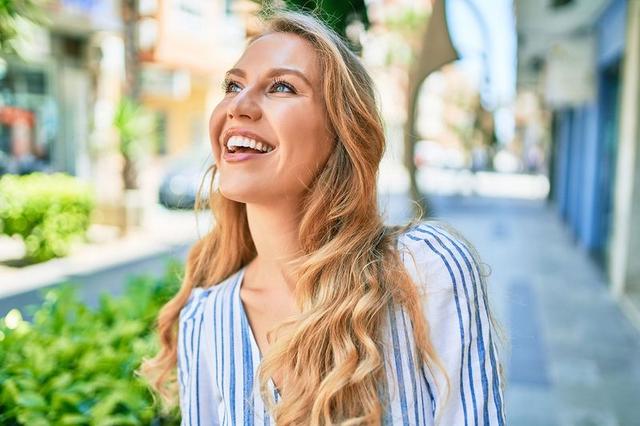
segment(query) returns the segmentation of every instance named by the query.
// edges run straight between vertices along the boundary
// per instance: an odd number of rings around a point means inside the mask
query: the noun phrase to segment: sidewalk
[[[509,331],[511,342],[511,354],[507,356],[508,382],[506,405],[509,426],[575,426],[579,425],[610,426],[640,426],[640,331],[633,326],[609,293],[605,276],[586,254],[576,247],[569,232],[562,224],[555,213],[541,202],[472,198],[435,198],[430,201],[438,217],[454,225],[477,247],[484,261],[490,265],[489,289],[495,313]]]
[[[198,219],[200,224],[196,224],[196,214],[192,211],[169,211],[156,204],[148,209],[142,228],[129,234],[125,237],[102,242],[96,242],[79,247],[66,257],[24,267],[11,267],[0,264],[0,316],[4,315],[8,309],[37,301],[39,290],[67,281],[85,282],[87,276],[96,281],[108,281],[106,277],[122,276],[121,283],[109,283],[101,286],[104,291],[121,288],[130,274],[146,274],[161,275],[164,271],[164,262],[167,257],[184,257],[190,245],[205,232],[210,221],[207,210]],[[97,299],[100,289],[96,288],[85,291],[92,294],[91,299]]]

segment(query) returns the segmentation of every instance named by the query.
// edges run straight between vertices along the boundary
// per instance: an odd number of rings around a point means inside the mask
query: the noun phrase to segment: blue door
[[[617,150],[620,89],[620,62],[616,61],[615,63],[606,68],[601,70],[599,81],[599,107],[600,111],[599,118],[599,163],[597,183],[598,191],[596,192],[594,226],[594,237],[593,255],[604,264],[613,210],[613,193],[615,174]]]

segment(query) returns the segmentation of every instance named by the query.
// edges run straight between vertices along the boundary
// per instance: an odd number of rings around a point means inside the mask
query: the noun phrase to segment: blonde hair
[[[277,338],[263,356],[258,375],[261,396],[278,425],[323,424],[379,424],[383,411],[377,387],[386,382],[380,331],[384,320],[385,310],[391,303],[403,306],[410,318],[416,347],[416,368],[436,366],[444,372],[432,346],[417,287],[404,266],[396,247],[396,238],[410,226],[394,229],[384,226],[377,205],[376,179],[385,144],[383,126],[376,104],[372,81],[361,63],[339,36],[313,16],[300,12],[281,11],[267,18],[265,29],[256,38],[272,33],[293,33],[311,43],[319,58],[323,78],[322,88],[326,104],[326,115],[338,142],[325,165],[305,194],[299,231],[299,237],[303,253],[295,262],[296,298],[301,314],[277,328]],[[257,254],[249,231],[245,204],[226,199],[214,189],[211,178],[209,205],[215,217],[213,229],[195,244],[188,255],[184,279],[180,291],[162,309],[158,318],[158,329],[161,347],[157,355],[143,364],[141,372],[167,403],[174,405],[176,392],[177,324],[179,313],[194,288],[221,282],[252,260]],[[278,404],[269,390],[268,381],[279,370],[284,372]]]

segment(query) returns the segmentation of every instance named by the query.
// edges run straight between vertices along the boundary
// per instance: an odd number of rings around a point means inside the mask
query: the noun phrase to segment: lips
[[[269,157],[271,153],[260,153],[256,151],[252,152],[230,152],[226,148],[222,155],[223,160],[230,163],[243,161],[253,159]]]
[[[268,147],[268,152],[272,151],[277,148],[272,142],[267,141],[259,135],[247,129],[231,128],[222,133],[221,144],[224,152],[229,152],[228,147],[229,139],[235,136],[244,138],[255,141],[256,143],[260,143],[263,147]]]
[[[257,134],[246,129],[232,128],[224,132],[221,139],[222,149],[222,159],[226,162],[230,163],[239,162],[252,159],[269,157],[271,153],[277,149],[277,146],[267,141]]]

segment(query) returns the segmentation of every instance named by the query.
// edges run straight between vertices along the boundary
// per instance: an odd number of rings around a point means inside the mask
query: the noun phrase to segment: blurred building
[[[612,291],[634,316],[638,315],[640,304],[640,263],[634,257],[640,246],[640,23],[640,0],[551,0],[540,2],[520,0],[517,4],[519,43],[519,85],[521,90],[532,90],[539,94],[552,114],[551,137],[551,155],[552,201],[579,243],[603,266],[610,278]]]
[[[30,171],[43,169],[62,170],[75,174],[87,176],[90,168],[88,138],[91,119],[89,112],[92,95],[91,43],[93,34],[102,31],[118,31],[120,19],[114,2],[79,0],[56,0],[48,3],[45,12],[46,24],[43,28],[21,21],[18,30],[20,36],[16,44],[17,55],[3,55],[0,73],[0,164],[1,172],[25,173]]]
[[[220,88],[225,72],[239,56],[245,41],[245,26],[241,16],[236,13],[237,2],[232,6],[232,0],[203,1],[199,0],[158,0],[154,1],[141,1],[139,27],[140,57],[143,62],[141,73],[142,99],[145,105],[157,112],[163,130],[160,140],[160,152],[174,153],[182,151],[194,144],[204,143],[208,140],[207,125],[212,106],[222,92]]]
[[[24,173],[39,169],[63,171],[86,178],[95,178],[96,164],[108,156],[114,145],[112,122],[117,102],[125,91],[125,27],[121,0],[52,0],[46,3],[44,26],[27,24],[21,29],[17,55],[3,57],[0,63],[0,173]],[[135,27],[138,45],[140,95],[142,103],[156,114],[160,128],[158,154],[173,154],[186,150],[190,145],[206,142],[208,115],[219,94],[224,71],[238,56],[245,42],[245,22],[239,17],[247,1],[215,0],[138,0],[138,18]]]

